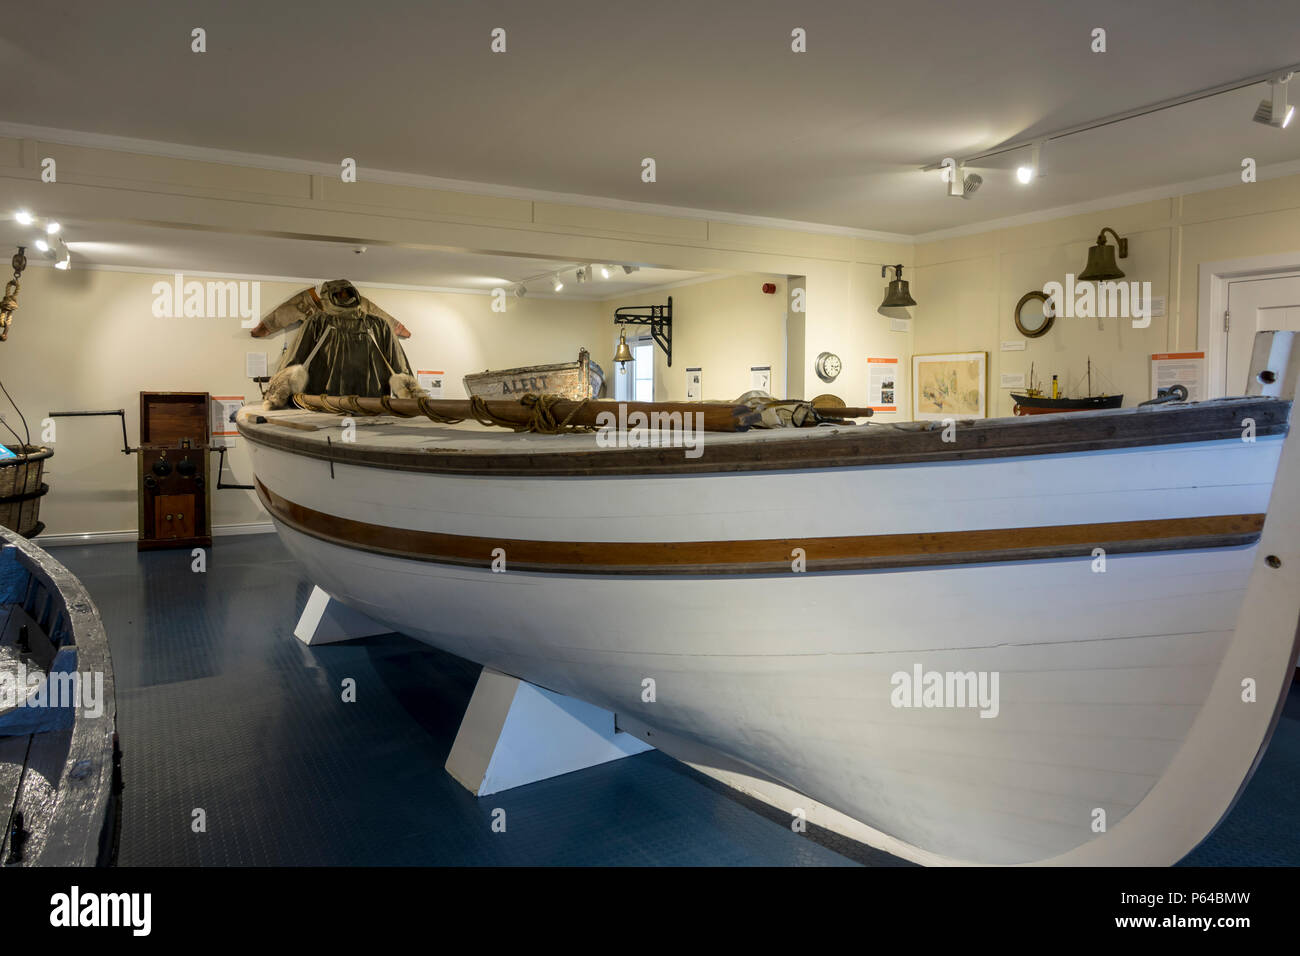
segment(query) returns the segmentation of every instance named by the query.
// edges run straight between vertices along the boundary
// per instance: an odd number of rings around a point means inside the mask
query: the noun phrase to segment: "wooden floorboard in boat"
[[[1256,541],[1263,526],[1263,513],[967,531],[719,541],[651,542],[583,542],[527,540],[468,536],[382,526],[317,511],[287,499],[257,482],[259,497],[271,513],[298,531],[344,546],[418,560],[477,567],[490,567],[496,550],[503,549],[507,570],[558,573],[619,574],[723,574],[790,573],[795,549],[803,549],[807,571],[832,571],[1045,559],[1091,555],[1096,547],[1110,554],[1244,545]]]

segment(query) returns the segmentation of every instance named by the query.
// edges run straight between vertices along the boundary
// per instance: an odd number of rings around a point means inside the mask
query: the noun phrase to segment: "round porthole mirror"
[[[1054,311],[1048,302],[1048,297],[1044,292],[1035,290],[1023,295],[1016,306],[1015,323],[1017,328],[1024,337],[1035,338],[1044,335],[1051,327],[1055,319]]]

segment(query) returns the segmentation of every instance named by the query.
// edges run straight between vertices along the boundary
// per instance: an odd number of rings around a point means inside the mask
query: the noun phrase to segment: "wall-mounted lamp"
[[[1125,274],[1117,265],[1115,248],[1107,244],[1106,233],[1110,232],[1115,238],[1118,248],[1119,258],[1128,258],[1128,239],[1119,237],[1111,227],[1104,227],[1099,234],[1097,244],[1089,248],[1087,263],[1083,272],[1077,276],[1077,282],[1102,281],[1123,278]]]
[[[880,309],[916,306],[916,302],[911,296],[908,282],[901,278],[903,266],[899,264],[890,266],[882,266],[881,276],[885,277],[889,269],[893,268],[895,277],[890,283],[884,299],[879,307]]]

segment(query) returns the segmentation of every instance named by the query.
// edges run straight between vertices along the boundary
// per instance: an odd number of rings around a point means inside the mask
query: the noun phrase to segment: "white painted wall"
[[[1207,343],[1198,338],[1198,277],[1202,263],[1289,252],[1300,262],[1300,177],[1288,177],[999,230],[918,244],[912,294],[917,300],[914,346],[918,353],[981,350],[990,352],[990,415],[1010,415],[1014,402],[998,384],[1000,372],[1029,372],[1032,361],[1036,377],[1048,382],[1055,372],[1068,387],[1083,377],[1089,355],[1097,372],[1132,405],[1149,397],[1149,356],[1156,352],[1205,350]],[[1134,329],[1130,320],[1059,318],[1046,336],[1025,340],[1014,327],[1015,304],[1025,292],[1084,269],[1088,249],[1103,226],[1110,226],[1129,240],[1129,258],[1118,261],[1128,280],[1149,281],[1153,297],[1166,296],[1166,315],[1152,317],[1150,328]],[[1026,341],[1025,351],[999,351],[1003,340]],[[1094,391],[1103,391],[1094,377]]]
[[[172,275],[75,269],[65,272],[32,266],[23,276],[19,307],[7,342],[0,344],[0,379],[21,407],[38,443],[40,422],[50,411],[125,408],[131,445],[139,441],[139,391],[205,391],[260,401],[258,386],[245,376],[245,353],[265,351],[272,369],[289,332],[254,340],[236,319],[154,318],[152,285]],[[446,397],[463,396],[461,375],[486,368],[573,360],[582,345],[595,350],[605,333],[596,303],[544,297],[509,298],[504,315],[490,311],[491,296],[382,289],[359,284],[360,290],[413,331],[404,346],[413,367],[446,370]],[[49,534],[136,531],[136,458],[122,454],[120,427],[114,418],[58,419],[53,458],[46,464],[51,489],[40,510]],[[267,520],[252,491],[217,490],[214,466],[212,497],[214,526],[235,525]],[[304,287],[307,283],[263,282],[260,289],[263,315]],[[226,481],[249,484],[251,472],[239,440],[227,456]],[[5,408],[6,421],[22,431],[12,408]]]
[[[610,338],[618,338],[613,323],[615,309],[626,306],[664,305],[670,295],[673,300],[673,365],[669,369],[663,349],[655,348],[656,401],[681,401],[686,399],[685,368],[698,366],[703,368],[703,397],[707,400],[732,400],[750,389],[750,366],[770,365],[772,369],[773,394],[782,392],[786,373],[786,280],[784,276],[745,274],[702,283],[694,283],[647,294],[636,294],[601,302],[603,321],[609,322]],[[615,374],[611,350],[598,360],[611,375]],[[648,326],[627,326],[628,335],[648,332]],[[763,283],[774,283],[777,288],[773,295],[761,291]]]

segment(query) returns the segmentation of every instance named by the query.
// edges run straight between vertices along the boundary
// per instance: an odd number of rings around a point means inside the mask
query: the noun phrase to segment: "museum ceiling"
[[[1026,188],[1015,183],[1016,153],[973,165],[985,184],[969,202],[952,202],[925,164],[960,158],[1300,61],[1300,23],[1293,0],[1228,4],[1217,0],[1098,0],[1088,5],[1009,0],[997,7],[916,0],[900,20],[890,8],[844,0],[809,5],[731,0],[642,4],[568,2],[562,10],[533,2],[374,5],[322,0],[305,16],[300,5],[239,2],[187,5],[151,0],[124,18],[115,4],[78,2],[26,5],[0,38],[11,86],[0,120],[325,163],[353,155],[366,168],[513,187],[919,235],[1233,174],[1247,156],[1262,168],[1300,160],[1300,133],[1250,122],[1266,87],[1257,85],[1049,143],[1042,160],[1045,175]],[[190,30],[206,29],[209,49],[201,57],[190,52]],[[1107,52],[1093,53],[1087,37],[1098,26],[1107,30]],[[489,33],[507,29],[506,53],[489,52]],[[807,30],[807,53],[789,50],[794,26]],[[641,182],[641,162],[656,159],[656,182]]]

